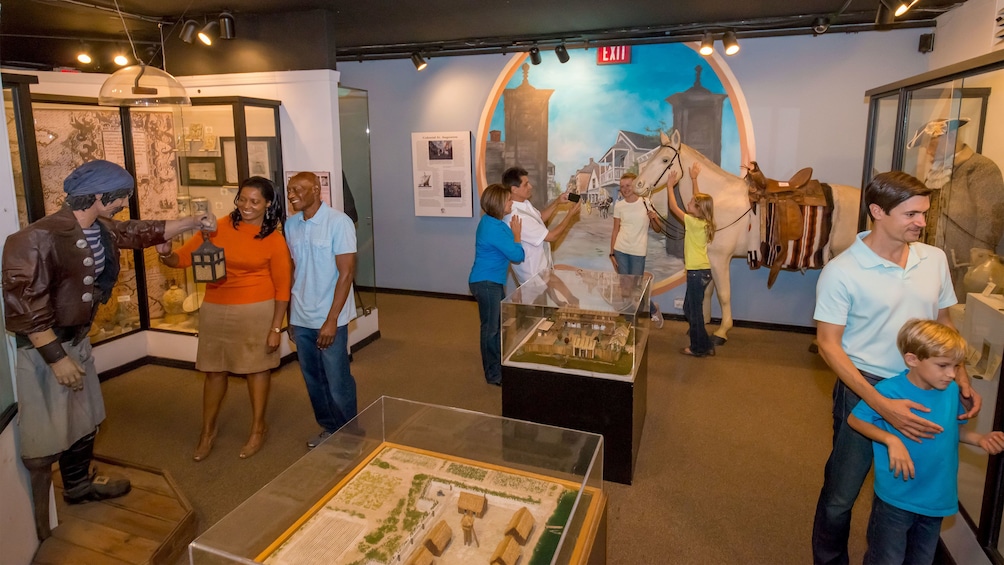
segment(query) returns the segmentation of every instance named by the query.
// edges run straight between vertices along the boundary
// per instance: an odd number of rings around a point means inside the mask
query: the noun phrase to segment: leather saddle
[[[778,247],[770,264],[770,274],[768,280],[768,288],[772,288],[787,254],[789,243],[802,237],[805,218],[802,206],[832,207],[832,196],[828,197],[824,191],[824,186],[817,180],[811,178],[813,171],[811,167],[804,168],[795,173],[787,182],[766,178],[755,161],[751,161],[746,177],[751,206],[755,212],[760,205],[766,211],[772,209],[773,215],[769,223],[772,233],[762,233],[761,238],[765,245],[772,241]],[[771,253],[763,253],[764,258],[770,257]]]

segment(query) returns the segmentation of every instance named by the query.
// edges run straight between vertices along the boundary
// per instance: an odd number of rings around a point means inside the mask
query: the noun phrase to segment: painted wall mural
[[[596,50],[577,50],[566,65],[547,55],[540,65],[531,65],[525,54],[516,54],[501,74],[485,105],[478,137],[478,189],[500,180],[504,169],[518,164],[528,171],[534,191],[530,201],[539,208],[570,187],[585,197],[582,215],[563,240],[552,246],[555,263],[593,270],[612,270],[608,257],[613,220],[609,212],[617,205],[619,176],[628,171],[636,171],[660,146],[659,131],[680,130],[683,140],[728,171],[741,176],[741,164],[754,156],[752,129],[741,90],[724,61],[716,56],[705,58],[687,44],[633,45],[629,64],[597,65]],[[662,292],[678,284],[683,270],[682,240],[650,232],[647,268],[656,278],[655,292]],[[670,216],[664,190],[652,201],[661,214]]]

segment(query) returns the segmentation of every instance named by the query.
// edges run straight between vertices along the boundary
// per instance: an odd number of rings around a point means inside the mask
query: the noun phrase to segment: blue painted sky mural
[[[591,157],[598,161],[616,140],[618,129],[649,135],[656,134],[659,128],[669,130],[673,125],[672,107],[665,99],[675,93],[687,90],[694,84],[696,66],[702,66],[701,84],[713,93],[725,94],[721,80],[703,57],[685,44],[632,46],[632,60],[630,64],[610,65],[596,65],[596,50],[572,50],[570,62],[561,65],[550,51],[542,53],[543,61],[539,66],[530,65],[529,83],[536,88],[554,90],[549,107],[549,127],[548,158],[555,166],[555,177],[562,187],[573,173],[588,163]],[[740,175],[740,146],[735,115],[730,100],[726,98],[722,120],[722,168]],[[503,102],[501,96],[490,120],[491,129],[501,130],[505,140]],[[523,82],[522,70],[517,70],[507,87],[514,88]]]

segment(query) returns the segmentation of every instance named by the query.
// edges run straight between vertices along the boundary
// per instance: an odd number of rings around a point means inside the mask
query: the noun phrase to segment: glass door
[[[339,108],[343,179],[343,199],[346,213],[353,217],[357,227],[357,265],[355,281],[358,315],[365,315],[376,306],[376,294],[374,237],[368,108],[368,91],[339,86]]]

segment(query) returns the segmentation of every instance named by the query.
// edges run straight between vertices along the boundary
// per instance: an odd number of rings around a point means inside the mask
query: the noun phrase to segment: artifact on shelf
[[[991,283],[996,284],[993,293],[1000,294],[1004,293],[1004,260],[989,250],[974,247],[971,251],[971,260],[963,280],[963,285],[967,293],[980,293]]]

